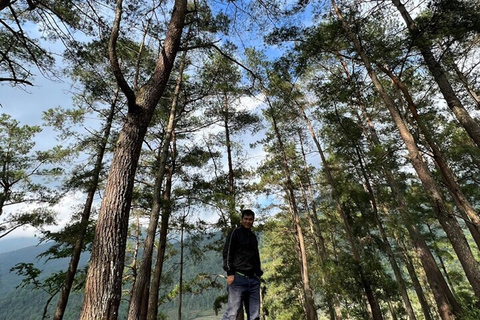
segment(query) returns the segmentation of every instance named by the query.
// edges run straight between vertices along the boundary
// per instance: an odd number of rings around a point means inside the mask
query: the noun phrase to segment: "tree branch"
[[[28,85],[33,86],[33,85],[34,84],[29,81],[21,79],[13,78],[1,78],[0,76],[0,82],[7,81],[11,82],[20,83]]]
[[[117,5],[115,13],[115,18],[111,33],[110,38],[108,45],[108,51],[110,63],[113,73],[120,88],[127,98],[129,111],[130,111],[136,107],[134,91],[130,87],[125,79],[121,70],[118,58],[116,51],[116,47],[119,34],[120,25],[122,13],[123,9],[122,8],[123,0],[117,0]]]

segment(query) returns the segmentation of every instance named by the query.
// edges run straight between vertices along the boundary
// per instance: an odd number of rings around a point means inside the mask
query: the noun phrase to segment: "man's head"
[[[241,223],[244,228],[250,229],[253,225],[255,215],[253,211],[249,209],[244,209],[246,210],[242,210],[241,215],[242,218]]]

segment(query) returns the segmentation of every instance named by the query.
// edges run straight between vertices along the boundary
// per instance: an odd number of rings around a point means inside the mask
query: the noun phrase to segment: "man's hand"
[[[228,276],[227,277],[227,285],[231,286],[230,285],[234,282],[235,275],[230,275]]]

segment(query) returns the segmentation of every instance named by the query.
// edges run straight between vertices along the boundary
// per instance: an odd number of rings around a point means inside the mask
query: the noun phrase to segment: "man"
[[[235,320],[238,314],[242,309],[242,300],[248,306],[247,313],[249,320],[259,320],[260,298],[260,278],[263,273],[261,269],[257,238],[251,229],[254,221],[254,212],[251,210],[242,210],[241,222],[241,226],[231,231],[226,240],[223,252],[223,268],[227,272],[228,302],[227,309],[222,320]]]

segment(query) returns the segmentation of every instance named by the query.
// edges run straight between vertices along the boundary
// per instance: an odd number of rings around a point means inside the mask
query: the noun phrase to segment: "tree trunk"
[[[298,135],[300,142],[301,149],[304,168],[304,174],[306,181],[306,188],[302,186],[302,190],[304,190],[305,207],[307,208],[307,213],[314,244],[315,251],[319,259],[320,266],[324,267],[327,258],[327,254],[324,239],[322,235],[315,202],[313,194],[312,185],[308,168],[308,163],[306,157],[302,135],[299,131]],[[341,308],[339,306],[338,300],[336,296],[329,292],[325,293],[329,314],[331,320],[341,320],[342,318]],[[325,287],[326,281],[324,273],[322,271],[321,278],[322,287]]]
[[[397,126],[401,132],[408,149],[412,163],[431,201],[440,223],[445,231],[461,263],[476,296],[480,298],[480,270],[478,264],[474,258],[467,241],[459,224],[452,212],[445,206],[443,198],[424,160],[414,142],[412,137],[403,121],[397,120]],[[448,188],[460,209],[470,217],[471,221],[466,221],[474,224],[477,229],[473,232],[478,235],[478,227],[480,227],[480,218],[461,191],[451,170],[431,135],[430,131],[423,123],[417,114],[415,105],[406,87],[395,77],[390,73],[392,78],[402,91],[409,105],[411,111],[424,136],[433,152],[435,162],[441,173]],[[394,107],[389,107],[395,115],[392,114],[393,117],[399,117],[398,110]],[[405,127],[400,129],[401,125]]]
[[[401,245],[403,251],[404,261],[414,289],[416,293],[419,303],[420,303],[425,320],[432,320],[430,308],[424,293],[427,291],[422,287],[418,278],[417,273],[413,265],[412,260],[408,251],[403,243],[396,234],[397,243]],[[418,251],[418,249],[415,250]],[[430,288],[430,282],[429,285]]]
[[[149,292],[148,300],[147,317],[148,320],[156,320],[158,312],[158,303],[159,291],[166,251],[169,222],[172,210],[170,202],[171,198],[172,182],[173,173],[175,166],[175,155],[176,145],[175,136],[173,136],[172,143],[173,148],[172,157],[172,167],[167,172],[166,183],[164,195],[164,203],[162,211],[162,217],[161,222],[159,243],[152,282]]]
[[[178,303],[178,320],[182,320],[182,313],[183,291],[183,281],[184,259],[184,234],[185,220],[185,216],[183,216],[182,219],[181,228],[180,249],[180,261],[179,278],[179,282]]]
[[[166,128],[162,146],[157,157],[158,161],[158,165],[155,182],[152,205],[149,223],[146,236],[142,258],[137,278],[134,284],[133,289],[128,316],[128,320],[144,320],[146,316],[146,312],[140,311],[146,306],[144,301],[148,301],[149,285],[151,276],[152,262],[155,238],[162,205],[162,184],[164,180],[165,172],[165,168],[169,152],[170,143],[175,127],[176,120],[178,99],[182,82],[187,50],[184,52],[180,62],[179,71],[170,111],[168,122]]]
[[[234,174],[233,164],[232,149],[232,143],[230,135],[230,110],[227,92],[223,92],[224,97],[223,106],[224,123],[225,137],[225,144],[227,155],[228,177],[228,193],[227,197],[228,205],[228,215],[230,222],[231,227],[235,228],[238,221],[236,213],[235,179]],[[243,320],[244,315],[241,311],[237,319],[238,320]]]
[[[418,29],[416,24],[400,0],[391,0],[402,16],[413,39],[416,39],[415,44],[421,53],[427,66],[434,78],[449,107],[459,122],[465,129],[468,134],[478,147],[480,147],[480,125],[472,118],[464,107],[460,100],[456,95],[450,83],[449,82],[445,72],[439,62],[435,58],[427,41]]]
[[[456,295],[454,288],[453,282],[452,282],[444,262],[444,259],[440,250],[435,246],[433,246],[433,250],[437,258],[440,268],[443,272],[445,278],[453,294]],[[435,239],[433,241],[438,238],[435,234],[436,234],[432,229],[431,225],[427,223],[427,227],[429,232],[429,235],[431,239]]]
[[[164,91],[173,66],[176,54],[178,50],[183,29],[187,8],[187,0],[176,0],[167,32],[163,48],[151,78],[139,91],[136,96],[123,77],[115,51],[122,12],[122,1],[118,0],[114,24],[109,44],[109,53],[113,72],[121,89],[127,97],[128,105],[128,112],[120,134],[107,181],[103,200],[101,205],[87,278],[84,301],[80,317],[83,320],[117,320],[120,302],[127,233],[134,179],[143,140],[157,104]]]
[[[395,309],[392,304],[390,300],[388,302],[387,300],[388,307],[390,312],[392,316],[392,320],[398,320],[398,318],[396,314]]]
[[[64,315],[75,276],[77,270],[84,244],[85,237],[96,191],[97,191],[100,175],[103,165],[103,159],[109,138],[117,104],[119,90],[115,90],[114,96],[107,119],[104,130],[102,139],[98,147],[98,151],[95,164],[92,173],[92,180],[89,185],[89,189],[87,192],[87,198],[81,215],[80,226],[80,234],[74,245],[72,254],[66,275],[65,281],[62,287],[53,319],[56,320],[62,320]]]
[[[399,266],[397,262],[382,222],[380,218],[374,192],[364,166],[359,148],[356,146],[355,148],[358,159],[359,166],[362,173],[364,179],[366,192],[368,193],[373,214],[373,216],[383,243],[382,243],[394,273],[395,278],[401,295],[403,300],[406,311],[409,319],[415,320],[416,318],[410,299],[408,295],[406,285]]]
[[[450,290],[440,270],[436,264],[435,260],[423,236],[415,225],[412,225],[410,215],[407,207],[404,201],[404,195],[390,170],[382,163],[382,167],[386,180],[396,202],[402,219],[413,242],[416,256],[420,259],[428,280],[430,286],[433,292],[439,310],[449,310],[443,315],[450,314],[449,300],[456,315],[460,313],[460,307]],[[369,133],[367,137],[373,147],[381,147],[380,141],[372,122],[363,104],[359,104],[363,116],[368,128]],[[428,312],[425,319],[429,314]]]
[[[129,297],[132,297],[133,293],[133,288],[134,288],[133,284],[135,283],[138,273],[137,263],[138,261],[138,256],[140,248],[140,237],[142,232],[141,229],[140,218],[137,214],[137,223],[135,227],[135,245],[132,257],[132,261],[129,267],[130,267],[132,275],[132,285],[129,292]],[[130,304],[131,300],[130,298],[129,301],[128,307],[130,308]],[[125,278],[124,281],[126,280]]]
[[[379,216],[374,193],[363,165],[361,156],[357,147],[356,149],[362,173],[366,182],[365,186],[370,198],[370,202],[374,213],[374,217],[384,244],[385,248],[402,296],[409,319],[416,319],[407,291],[405,282],[400,269],[397,263],[392,249],[382,223]],[[375,129],[371,120],[362,101],[363,99],[359,91],[355,89],[355,94],[357,99],[357,103],[363,116],[364,120],[354,111],[358,115],[359,123],[366,122],[367,126],[362,125],[363,132],[368,141],[375,147],[381,146]],[[342,65],[348,81],[351,82],[351,77],[347,66],[341,55],[337,55]],[[389,182],[392,188],[393,182],[393,175],[389,174],[386,174],[387,182]],[[383,171],[386,172],[387,170],[384,165],[382,165]]]
[[[300,251],[299,256],[300,256],[301,272],[304,297],[304,303],[306,314],[306,320],[316,320],[318,319],[312,290],[310,286],[310,278],[308,262],[304,237],[297,206],[290,170],[281,135],[278,128],[274,111],[271,105],[269,111],[272,121],[274,132],[280,147],[279,147],[282,157],[284,171],[286,178],[286,187],[290,208],[295,229],[296,238],[297,238]]]

